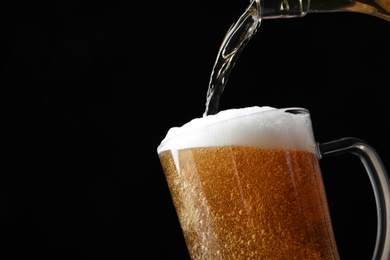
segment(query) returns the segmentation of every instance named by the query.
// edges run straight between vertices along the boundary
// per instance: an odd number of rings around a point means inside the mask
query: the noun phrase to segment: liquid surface
[[[305,110],[298,108],[277,109],[270,107],[262,107],[255,106],[243,108],[223,110],[214,115],[194,119],[180,127],[172,127],[157,149],[158,153],[167,150],[175,150],[196,147],[222,146],[231,145],[240,145],[253,146],[265,148],[282,148],[306,150],[315,154],[317,149],[315,145],[311,127],[310,114]]]

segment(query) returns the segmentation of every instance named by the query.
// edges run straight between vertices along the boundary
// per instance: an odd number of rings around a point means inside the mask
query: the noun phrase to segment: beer
[[[242,110],[236,111],[240,115],[228,115],[218,118],[218,114],[207,119],[196,120],[196,126],[187,126],[175,130],[162,143],[158,149],[160,159],[179,219],[190,255],[194,259],[339,259],[317,155],[308,113],[291,114],[285,111],[265,108],[242,114]]]

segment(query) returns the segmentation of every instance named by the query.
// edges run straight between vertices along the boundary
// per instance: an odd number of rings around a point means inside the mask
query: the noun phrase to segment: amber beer
[[[196,119],[181,127],[171,129],[158,148],[159,157],[165,174],[190,255],[194,259],[339,259],[316,150],[309,113],[302,109],[277,109],[266,107],[252,107],[252,108],[228,110],[206,118]]]

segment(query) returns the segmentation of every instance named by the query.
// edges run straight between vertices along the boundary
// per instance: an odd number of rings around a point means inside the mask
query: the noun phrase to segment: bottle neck
[[[372,15],[390,22],[390,0],[260,0],[262,5],[262,19],[272,19],[285,18],[302,17],[309,13],[341,12],[355,12],[365,14]]]

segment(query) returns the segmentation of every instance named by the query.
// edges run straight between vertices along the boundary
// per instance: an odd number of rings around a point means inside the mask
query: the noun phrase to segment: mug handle
[[[363,140],[351,137],[347,137],[320,144],[317,143],[319,150],[319,158],[346,153],[352,153],[358,156],[362,162],[368,174],[374,192],[377,211],[377,228],[376,243],[372,260],[386,260],[390,259],[390,184],[388,176],[384,166],[378,154],[373,147]]]

